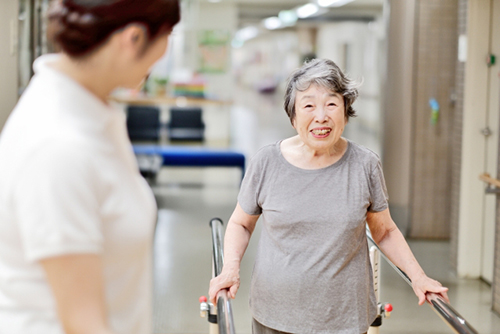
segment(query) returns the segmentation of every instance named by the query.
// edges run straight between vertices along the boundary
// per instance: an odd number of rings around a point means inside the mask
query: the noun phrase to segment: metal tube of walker
[[[217,316],[219,332],[221,334],[235,334],[233,315],[231,302],[227,295],[227,290],[221,290],[217,295]],[[223,256],[223,223],[219,218],[215,218],[210,221],[210,224],[212,233],[213,253],[213,263],[214,277],[218,276],[221,273],[224,261]]]
[[[471,324],[466,321],[463,316],[462,316],[437,294],[430,294],[428,299],[432,308],[442,319],[455,333],[462,334],[478,334],[478,332],[473,328]],[[368,228],[367,228],[366,232],[368,240],[375,246],[377,247],[380,253],[384,258],[403,279],[412,287],[411,279],[399,268],[390,261],[380,249],[373,239],[370,232]]]

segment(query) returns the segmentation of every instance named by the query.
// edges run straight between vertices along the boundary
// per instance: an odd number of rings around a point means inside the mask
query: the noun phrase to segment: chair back
[[[179,128],[203,128],[204,126],[202,119],[202,109],[199,107],[184,107],[186,108],[178,107],[172,107],[170,110],[170,127]]]
[[[168,127],[168,136],[171,141],[204,141],[204,135],[205,125],[202,119],[202,109],[199,107],[172,107],[170,110],[170,121]]]
[[[158,141],[160,137],[160,111],[158,107],[148,106],[129,106],[127,109],[127,128],[130,140],[141,140]]]

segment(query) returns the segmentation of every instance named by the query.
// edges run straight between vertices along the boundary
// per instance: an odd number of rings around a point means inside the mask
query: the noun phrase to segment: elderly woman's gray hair
[[[348,78],[334,62],[328,59],[313,59],[292,73],[288,82],[285,95],[284,108],[292,123],[295,117],[295,100],[297,91],[305,91],[313,84],[319,85],[342,95],[344,99],[345,112],[345,116],[347,120],[351,117],[355,117],[356,113],[352,106],[358,95],[358,89],[359,84]]]

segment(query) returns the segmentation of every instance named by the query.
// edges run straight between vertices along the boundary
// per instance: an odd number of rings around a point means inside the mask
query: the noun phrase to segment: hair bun
[[[53,4],[49,9],[47,14],[49,19],[60,19],[68,14],[68,8],[60,1],[58,1],[53,3]]]
[[[58,2],[49,10],[48,15],[49,19],[54,20],[60,20],[61,23],[66,24],[81,25],[90,24],[94,22],[96,18],[93,14],[81,7],[77,5],[70,1],[64,1],[62,2]]]
[[[92,39],[91,36],[95,36],[95,29],[100,26],[96,17],[83,7],[77,5],[72,1],[57,1],[50,9],[48,13],[48,17],[51,22],[49,33],[49,37],[53,40],[66,52],[71,55],[83,54],[87,50],[91,49],[98,41]]]
[[[103,45],[111,34],[118,29],[125,27],[130,23],[138,23],[143,24],[147,27],[149,38],[155,38],[159,32],[169,31],[179,20],[180,16],[179,0],[58,0],[53,2],[48,13],[50,38],[67,54],[74,57],[81,57]]]
[[[69,12],[66,17],[66,22],[77,25],[86,25],[91,24],[95,21],[95,17],[91,13],[87,13],[81,14],[75,11],[76,12]]]

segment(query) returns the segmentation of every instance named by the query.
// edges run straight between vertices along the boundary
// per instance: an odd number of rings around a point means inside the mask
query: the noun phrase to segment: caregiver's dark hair
[[[180,9],[179,0],[56,0],[52,4],[48,14],[49,24],[48,28],[49,38],[67,54],[72,57],[79,58],[87,55],[105,43],[111,34],[120,29],[134,23],[142,25],[147,31],[149,43],[160,35],[170,32],[180,19]]]
[[[303,66],[292,73],[288,81],[285,95],[284,108],[292,123],[295,117],[295,100],[297,91],[306,91],[313,83],[324,87],[343,96],[345,109],[345,116],[347,121],[351,117],[355,117],[356,113],[352,106],[358,95],[358,89],[359,84],[348,78],[334,62],[328,59],[314,59],[305,63]]]

